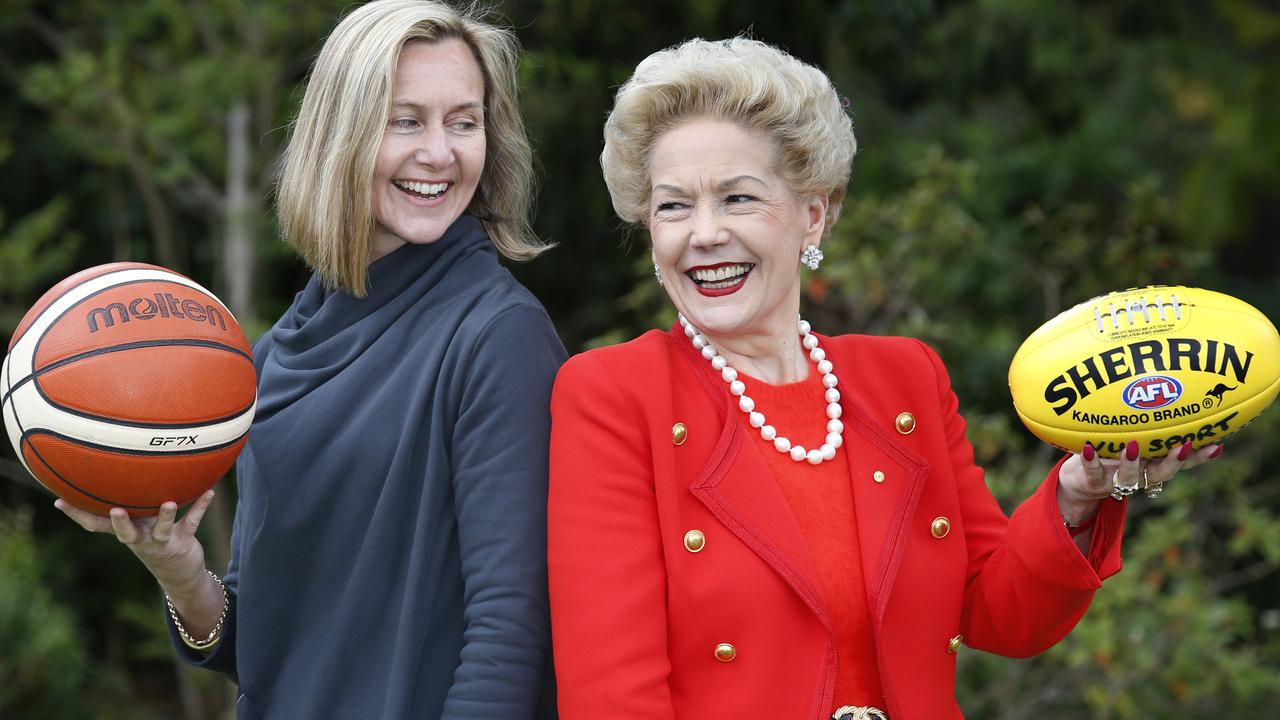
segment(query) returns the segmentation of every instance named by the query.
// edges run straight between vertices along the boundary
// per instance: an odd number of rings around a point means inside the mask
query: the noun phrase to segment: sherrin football
[[[1217,292],[1181,286],[1154,286],[1116,292],[1081,303],[1051,319],[1026,339],[1010,363],[1009,384],[1015,409],[1025,425],[1040,439],[1069,452],[1079,452],[1087,441],[1104,457],[1118,457],[1130,439],[1139,441],[1142,458],[1160,458],[1185,441],[1198,448],[1222,440],[1243,428],[1271,404],[1280,389],[1280,336],[1268,318],[1247,303]]]

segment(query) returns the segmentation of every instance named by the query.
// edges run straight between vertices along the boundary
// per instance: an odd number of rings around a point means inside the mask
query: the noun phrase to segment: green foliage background
[[[693,36],[720,37],[747,32],[827,68],[848,105],[862,143],[843,217],[825,247],[828,259],[806,284],[805,313],[821,331],[917,335],[938,348],[951,369],[979,459],[1006,508],[1027,495],[1053,457],[1016,422],[1003,381],[1008,362],[1023,337],[1061,309],[1105,291],[1150,283],[1183,283],[1229,292],[1280,319],[1280,78],[1280,9],[1265,1],[1015,0],[746,1],[510,0],[496,5],[524,42],[523,99],[544,177],[536,229],[561,247],[515,272],[546,304],[570,350],[632,337],[673,318],[651,276],[644,233],[625,230],[614,217],[597,167],[601,125],[615,88],[647,53]],[[186,272],[223,295],[238,277],[251,280],[235,309],[251,335],[266,329],[305,281],[306,270],[277,239],[270,204],[271,175],[309,63],[346,1],[8,0],[0,11],[0,334],[4,341],[43,289],[77,269],[121,259],[157,262]],[[1280,414],[1273,410],[1231,442],[1221,460],[1175,483],[1158,504],[1135,503],[1126,536],[1126,570],[1107,583],[1077,631],[1047,654],[1025,662],[963,652],[958,696],[973,718],[1183,718],[1201,713],[1242,718],[1268,717],[1280,700],[1280,450]],[[28,479],[4,442],[0,487],[0,718],[229,718],[234,692],[217,677],[178,666],[167,648],[157,590],[144,571],[111,538],[87,536],[51,508],[51,498]],[[225,559],[231,484],[203,530],[212,555]],[[228,160],[236,111],[247,118],[248,166]],[[225,252],[236,229],[252,242],[248,260]]]

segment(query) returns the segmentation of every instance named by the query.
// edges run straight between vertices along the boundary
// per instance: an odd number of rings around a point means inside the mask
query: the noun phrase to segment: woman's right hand
[[[88,531],[113,534],[137,556],[171,597],[193,594],[194,590],[207,582],[203,547],[196,538],[196,531],[215,494],[211,488],[200,496],[179,522],[176,518],[178,508],[175,502],[164,502],[156,516],[132,519],[123,508],[111,508],[109,518],[93,514],[75,507],[60,498],[54,506]]]

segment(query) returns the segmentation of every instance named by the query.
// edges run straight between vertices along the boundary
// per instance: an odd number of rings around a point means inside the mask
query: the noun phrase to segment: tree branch
[[[1262,579],[1280,569],[1276,562],[1266,560],[1262,560],[1221,576],[1217,577],[1211,585],[1213,594],[1219,596],[1224,596],[1229,592]]]
[[[101,95],[105,107],[117,121],[121,134],[129,140],[130,165],[143,161],[147,152],[154,152],[168,161],[189,171],[180,191],[164,186],[166,194],[172,194],[180,203],[194,196],[216,213],[223,213],[224,198],[214,183],[197,170],[198,165],[190,161],[187,155],[169,143],[162,142],[137,131],[139,125],[137,113],[132,103],[114,87],[108,84],[98,84],[93,89]],[[66,35],[34,14],[26,20],[36,33],[55,51],[59,58],[65,58],[77,44],[68,40]],[[77,127],[93,127],[97,124],[90,119],[83,123],[77,123]],[[154,173],[148,167],[144,173],[151,177]],[[137,153],[134,148],[142,149],[143,153]],[[64,116],[74,115],[70,113],[60,113]]]

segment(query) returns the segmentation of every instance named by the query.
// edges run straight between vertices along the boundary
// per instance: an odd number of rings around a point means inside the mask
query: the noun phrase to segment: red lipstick
[[[754,269],[755,265],[750,263],[732,262],[724,262],[719,264],[698,266],[688,269],[685,274],[695,285],[698,292],[707,297],[723,297],[737,292],[742,288]],[[747,271],[732,279],[729,285],[722,287],[708,287],[704,282],[715,284],[726,282],[726,280],[700,282],[694,279],[693,272],[700,270],[714,270],[726,267],[734,267],[742,265],[748,266]]]

